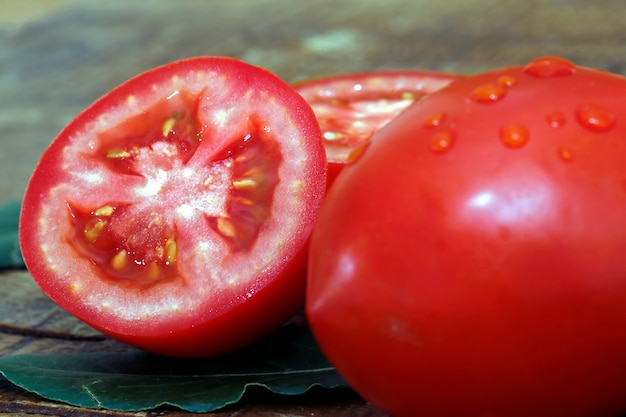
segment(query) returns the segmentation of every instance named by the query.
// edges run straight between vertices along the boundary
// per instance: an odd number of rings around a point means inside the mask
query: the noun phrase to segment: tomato
[[[342,168],[358,155],[363,144],[367,143],[374,133],[408,107],[429,94],[445,86],[460,76],[437,72],[388,70],[380,71],[342,74],[297,83],[293,86],[309,103],[317,116],[322,132],[328,163],[328,187],[332,184]]]
[[[626,78],[601,71],[580,67],[560,57],[541,57],[523,66],[513,66],[463,78],[423,99],[378,131],[360,157],[343,171],[327,194],[312,234],[306,312],[316,339],[329,359],[359,394],[395,417],[413,416],[432,417],[571,417],[614,416],[626,410],[626,221]]]
[[[207,356],[230,352],[255,341],[286,322],[304,302],[306,253],[304,249],[324,194],[326,162],[319,127],[310,107],[290,86],[267,71],[233,59],[221,57],[195,57],[164,65],[130,79],[92,104],[67,125],[45,151],[26,189],[20,223],[20,238],[26,265],[43,291],[66,310],[105,333],[144,350],[175,356]]]

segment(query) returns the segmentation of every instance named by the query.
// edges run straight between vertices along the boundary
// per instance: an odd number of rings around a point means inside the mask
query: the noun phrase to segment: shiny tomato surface
[[[323,205],[311,241],[306,315],[321,347],[346,380],[366,399],[395,417],[584,417],[615,416],[626,411],[626,207],[626,78],[601,71],[580,67],[560,57],[543,57],[523,66],[513,66],[460,79],[418,102],[376,133],[366,150],[338,176]]]
[[[166,64],[133,78],[106,94],[71,121],[45,151],[30,181],[24,199],[19,233],[26,265],[43,291],[62,307],[103,332],[145,350],[173,356],[205,356],[226,353],[249,344],[283,324],[304,303],[306,243],[325,192],[326,161],[319,127],[310,106],[288,85],[269,72],[234,59],[219,57],[198,57]]]

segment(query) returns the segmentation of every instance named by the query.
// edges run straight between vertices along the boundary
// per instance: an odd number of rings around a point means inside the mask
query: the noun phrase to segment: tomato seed
[[[166,265],[170,265],[176,262],[177,252],[177,246],[176,241],[172,239],[168,239],[166,242],[165,247],[165,255]]]
[[[122,269],[126,266],[127,260],[127,256],[128,254],[126,250],[120,250],[111,260],[111,265],[113,269],[118,271]]]
[[[235,189],[240,190],[244,190],[256,188],[258,186],[258,182],[255,180],[251,178],[242,178],[244,179],[240,179],[232,181],[232,184]]]
[[[167,138],[174,127],[176,123],[176,118],[172,117],[168,117],[170,118],[166,119],[162,126],[162,136]]]
[[[90,243],[94,243],[100,235],[102,230],[106,226],[107,222],[102,219],[96,219],[95,221],[91,221],[86,224],[84,230],[84,238]]]
[[[147,276],[148,280],[154,281],[160,277],[160,269],[156,261],[152,261],[148,264],[148,268],[146,276]]]
[[[95,210],[93,213],[96,216],[111,216],[114,210],[114,208],[113,207],[109,205],[105,205]]]
[[[255,201],[249,198],[244,197],[240,196],[236,196],[232,198],[236,201],[236,203],[246,206],[251,206],[255,204]]]
[[[126,158],[131,156],[130,152],[123,149],[110,149],[106,154],[106,158],[113,159],[117,159]]]
[[[234,237],[236,233],[234,225],[230,219],[223,217],[218,217],[216,220],[216,225],[219,232],[223,235],[227,237]]]

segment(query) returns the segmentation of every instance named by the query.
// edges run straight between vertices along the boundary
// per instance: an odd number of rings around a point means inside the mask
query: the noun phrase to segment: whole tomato
[[[541,57],[524,66],[515,66],[463,78],[423,99],[378,131],[363,154],[339,175],[324,202],[311,239],[307,311],[312,329],[327,357],[360,395],[395,417],[587,417],[614,416],[626,410],[626,123],[626,78],[605,72],[577,66],[561,57]]]

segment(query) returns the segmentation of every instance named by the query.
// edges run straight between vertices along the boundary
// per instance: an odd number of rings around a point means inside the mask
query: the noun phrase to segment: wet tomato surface
[[[626,389],[622,381],[626,372],[626,257],[622,254],[626,245],[626,105],[626,78],[576,65],[559,57],[543,57],[523,66],[509,67],[460,79],[423,99],[378,131],[356,161],[346,167],[328,192],[311,239],[307,301],[307,315],[320,346],[337,369],[362,396],[395,417],[425,416],[510,417],[534,416],[585,417],[618,415],[626,410]]]
[[[100,330],[142,349],[174,356],[206,356],[232,351],[248,344],[282,325],[301,305],[304,298],[306,253],[304,247],[325,191],[326,162],[318,124],[310,107],[292,88],[269,72],[233,59],[200,56],[168,64],[135,77],[106,94],[71,121],[45,151],[29,183],[24,200],[19,233],[26,264],[43,291],[65,309]]]

